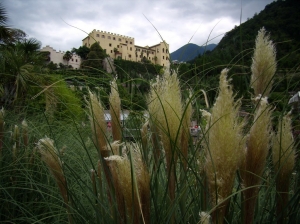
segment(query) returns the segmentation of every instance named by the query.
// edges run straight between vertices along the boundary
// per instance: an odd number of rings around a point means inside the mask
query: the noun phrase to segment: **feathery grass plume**
[[[160,142],[158,134],[158,126],[157,115],[160,111],[160,104],[158,96],[160,96],[161,92],[162,92],[161,87],[159,84],[160,82],[159,76],[156,76],[156,81],[151,83],[151,90],[148,96],[148,109],[150,117],[149,124],[151,132],[151,136],[153,147],[154,160],[155,162],[154,164],[155,170],[158,166],[159,160],[161,152],[160,149]]]
[[[130,146],[130,153],[132,153],[132,165],[126,154],[123,156],[114,155],[109,157],[105,159],[111,171],[115,188],[117,201],[119,210],[123,216],[121,217],[125,217],[125,210],[127,210],[127,214],[130,222],[131,221],[134,223],[139,223],[140,215],[142,215],[143,219],[143,223],[150,223],[150,177],[144,164],[138,146],[134,145],[135,146]],[[124,208],[124,201],[126,206]]]
[[[201,212],[199,213],[200,217],[200,223],[203,224],[210,224],[211,222],[211,218],[209,214],[205,212]]]
[[[41,155],[41,159],[42,159],[49,169],[57,184],[59,188],[62,197],[65,203],[68,204],[67,184],[64,173],[62,167],[62,163],[59,157],[58,156],[59,152],[58,151],[54,146],[54,141],[51,139],[47,137],[44,138],[39,140],[37,144],[37,147]]]
[[[150,220],[150,176],[148,172],[146,164],[143,161],[141,153],[139,148],[137,144],[133,144],[132,147],[131,151],[134,163],[135,173],[135,174],[137,181],[137,185],[139,193],[139,207],[141,208],[143,219],[143,223],[151,223]]]
[[[133,212],[138,212],[138,208],[134,207],[133,199],[136,200],[136,195],[132,195],[133,190],[133,186],[131,172],[131,166],[130,162],[127,157],[122,157],[118,155],[112,155],[112,156],[105,158],[107,164],[110,169],[112,176],[112,181],[114,186],[116,199],[119,213],[123,222],[126,220],[126,209],[130,221],[132,221],[132,216]]]
[[[99,151],[103,158],[109,156],[108,154],[106,132],[107,125],[105,121],[105,118],[104,109],[101,103],[96,95],[89,90],[89,101],[86,100],[87,106],[89,110],[89,118],[91,122],[91,126],[93,133],[93,138],[96,146],[98,147]]]
[[[244,210],[245,213],[244,222],[249,224],[253,222],[255,207],[258,194],[259,191],[259,187],[253,187],[261,183],[263,173],[265,168],[267,157],[269,151],[272,134],[271,127],[272,127],[271,120],[271,110],[268,104],[266,96],[262,99],[260,95],[254,100],[259,101],[259,105],[256,109],[254,116],[254,120],[247,138],[247,148],[244,160],[241,166],[241,174],[243,181],[243,185],[245,189],[243,192]]]
[[[217,209],[213,211],[212,216],[213,222],[223,223],[227,204],[228,204],[228,200],[224,200],[231,194],[237,169],[245,152],[245,141],[242,134],[243,122],[240,121],[239,117],[240,99],[236,103],[234,100],[234,95],[231,87],[228,82],[227,77],[228,69],[223,69],[220,78],[220,82],[219,93],[214,106],[213,106],[206,141],[203,141],[203,145],[206,151],[206,161],[205,168],[212,204]]]
[[[175,72],[172,76],[169,71],[170,70],[166,70],[162,78],[156,80],[156,83],[152,87],[150,92],[149,103],[149,111],[150,117],[154,117],[155,124],[159,131],[165,152],[167,165],[167,169],[169,177],[169,195],[172,202],[175,197],[175,165],[177,160],[178,154],[176,151],[180,148],[181,133],[182,131],[181,127],[182,111],[183,105],[181,99],[181,93],[179,80]]]
[[[271,90],[272,86],[272,80],[274,75],[276,71],[276,52],[275,47],[271,40],[269,40],[270,36],[266,34],[265,28],[261,28],[258,33],[256,40],[254,54],[252,60],[252,64],[251,69],[252,73],[251,80],[251,86],[254,90],[255,97],[261,94],[264,98],[264,96],[268,96]]]
[[[24,121],[23,119],[22,123],[22,127],[23,143],[25,147],[27,147],[29,143],[28,134],[28,125],[25,119]]]
[[[116,78],[114,78],[111,83],[111,92],[109,97],[110,111],[111,117],[112,133],[113,139],[114,141],[121,140],[122,138],[122,134],[120,118],[121,108],[121,102],[119,94],[118,89]]]
[[[277,133],[273,140],[273,160],[274,166],[276,173],[276,179],[277,201],[277,216],[280,223],[284,220],[288,203],[288,199],[290,178],[295,164],[295,151],[294,140],[292,132],[291,121],[290,113],[287,113],[282,119],[279,123]]]
[[[3,147],[4,135],[4,122],[5,124],[4,120],[5,112],[3,107],[0,111],[0,161],[2,158],[2,151]]]
[[[107,148],[111,147],[110,148],[114,155],[119,155],[119,150],[120,146],[121,146],[124,144],[119,141],[114,141],[114,142],[110,144],[111,145],[107,147]]]

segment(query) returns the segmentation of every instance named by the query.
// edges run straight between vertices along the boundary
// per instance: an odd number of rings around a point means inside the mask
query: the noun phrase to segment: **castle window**
[[[112,49],[111,52],[112,53],[113,53]]]
[[[131,55],[129,53],[129,58],[131,58]]]
[[[163,58],[164,60],[164,55]]]
[[[113,40],[116,40],[115,36],[114,38],[113,36]]]
[[[166,53],[168,53],[168,49],[166,49]]]
[[[132,51],[132,47],[130,47],[130,51]]]
[[[163,54],[164,52],[164,47],[162,50]]]
[[[77,63],[77,58],[76,61]]]
[[[86,42],[84,45],[85,46],[87,46]]]
[[[132,44],[132,42],[129,43]]]
[[[120,41],[121,41],[121,38],[117,39]]]
[[[102,38],[105,38],[105,35],[102,35]]]
[[[112,45],[110,42],[109,44],[110,48]]]
[[[126,42],[127,43],[128,43],[127,39]]]
[[[111,39],[111,36],[108,36],[108,39]]]
[[[96,34],[96,37],[99,37],[99,34]]]

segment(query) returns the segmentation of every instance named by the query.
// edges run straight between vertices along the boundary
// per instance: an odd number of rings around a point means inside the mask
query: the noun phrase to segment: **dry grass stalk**
[[[205,169],[209,188],[213,206],[216,206],[216,210],[212,214],[213,222],[223,223],[227,204],[229,200],[225,200],[232,192],[236,172],[245,152],[245,141],[242,134],[243,122],[239,121],[239,113],[240,101],[235,102],[232,87],[228,84],[227,77],[228,69],[223,69],[221,73],[220,80],[219,93],[212,111],[210,119],[209,128],[207,131],[207,141],[203,141],[206,152],[206,160]]]
[[[192,106],[190,101],[191,95],[190,93],[190,99],[189,97],[186,101],[185,111],[183,115],[182,129],[181,138],[181,150],[183,158],[183,164],[184,170],[187,170],[188,149],[188,147],[190,136],[190,130],[189,130],[192,114]]]
[[[255,111],[253,124],[251,127],[250,132],[247,139],[247,148],[246,152],[245,159],[241,168],[241,174],[243,181],[243,185],[245,189],[243,192],[243,194],[245,217],[244,216],[245,223],[252,223],[254,216],[255,207],[258,194],[259,190],[259,187],[252,187],[259,185],[262,180],[262,176],[265,168],[267,157],[269,151],[272,134],[271,129],[271,110],[268,105],[267,98],[261,98],[260,96],[256,98],[256,101],[259,101],[259,105]]]
[[[120,118],[121,110],[121,102],[120,97],[118,92],[118,88],[116,78],[111,82],[111,92],[109,98],[110,110],[111,118],[112,132],[113,140],[116,141],[121,140],[122,138],[122,134]]]
[[[256,40],[255,48],[252,63],[251,69],[252,73],[251,80],[251,86],[254,90],[255,97],[261,94],[264,98],[264,96],[268,96],[271,90],[272,86],[272,80],[274,75],[276,71],[276,52],[275,47],[271,40],[269,40],[269,35],[266,34],[266,31],[263,27],[258,33]]]
[[[141,132],[142,147],[144,155],[144,158],[147,158],[146,154],[147,156],[148,154],[147,150],[148,138],[148,129],[149,123],[148,121],[144,123],[142,127]]]
[[[5,112],[3,107],[0,111],[0,161],[2,158],[3,143],[4,139],[4,124],[5,124],[4,120]]]
[[[91,122],[91,126],[93,134],[93,139],[95,143],[96,146],[98,147],[99,151],[103,158],[109,156],[108,154],[107,156],[107,144],[106,131],[107,125],[105,121],[104,109],[101,103],[96,95],[90,91],[89,92],[89,101],[86,100],[89,111],[89,118]]]
[[[62,197],[66,205],[68,205],[68,204],[67,183],[65,177],[62,167],[62,164],[60,159],[58,156],[59,153],[53,144],[54,142],[50,138],[46,137],[44,138],[39,140],[37,144],[37,147],[41,155],[41,158],[45,163],[49,169],[57,184],[59,188]]]
[[[22,124],[22,131],[23,139],[23,143],[25,147],[28,147],[29,143],[28,132],[28,125],[25,119],[24,121],[23,119]]]
[[[58,102],[57,99],[56,95],[55,97],[54,87],[52,86],[48,87],[47,87],[45,91],[45,102],[46,104],[45,109],[46,115],[47,113],[50,117],[51,119],[54,115],[55,110],[56,112]]]
[[[16,144],[16,150],[18,151],[20,148],[20,131],[18,126],[16,125],[15,124],[13,132],[12,137],[13,142]]]
[[[294,140],[292,132],[290,113],[283,117],[282,121],[279,122],[278,130],[276,135],[273,141],[273,161],[276,174],[276,178],[277,200],[277,209],[278,223],[282,223],[285,217],[286,210],[288,203],[288,199],[290,178],[295,165],[295,149]]]

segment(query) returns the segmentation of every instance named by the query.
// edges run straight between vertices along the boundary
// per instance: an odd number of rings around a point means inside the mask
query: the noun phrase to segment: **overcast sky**
[[[240,25],[241,8],[242,10],[242,22],[263,10],[266,5],[275,0],[1,0],[8,13],[10,27],[21,29],[26,32],[29,37],[33,37],[42,42],[42,46],[49,45],[55,49],[65,51],[82,45],[82,39],[88,35],[80,30],[83,30],[88,33],[94,29],[101,30],[124,35],[135,38],[135,44],[141,46],[149,46],[154,45],[160,42],[161,38],[155,29],[156,28],[164,40],[170,44],[170,52],[172,52],[189,42],[194,43],[200,46],[204,44],[211,33],[210,39],[217,37],[209,42],[217,44],[224,33],[231,30],[236,25]],[[156,27],[154,28],[151,23]]]

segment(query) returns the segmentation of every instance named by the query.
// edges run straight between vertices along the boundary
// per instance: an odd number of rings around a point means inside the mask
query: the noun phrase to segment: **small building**
[[[80,67],[81,62],[81,58],[79,55],[73,54],[72,58],[68,61],[64,60],[63,57],[65,54],[65,52],[63,51],[57,51],[53,48],[51,46],[47,45],[47,46],[42,48],[40,51],[47,52],[49,52],[48,58],[49,56],[49,62],[51,61],[55,64],[59,65],[61,63],[67,66],[71,65],[73,69],[79,69]]]

